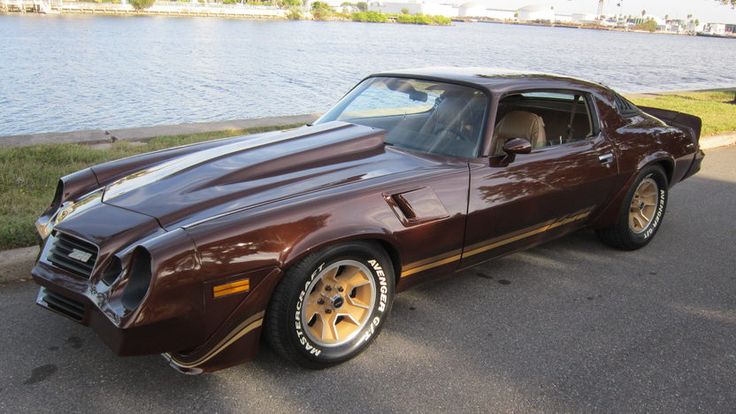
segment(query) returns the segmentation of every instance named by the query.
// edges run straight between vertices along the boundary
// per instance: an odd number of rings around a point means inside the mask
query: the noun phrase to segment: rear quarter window
[[[628,100],[617,94],[616,94],[614,99],[616,108],[618,110],[619,114],[625,117],[629,117],[639,115],[641,112],[641,110]]]

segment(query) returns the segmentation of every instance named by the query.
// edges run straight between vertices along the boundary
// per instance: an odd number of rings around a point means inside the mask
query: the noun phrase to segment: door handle
[[[603,165],[610,167],[614,160],[614,155],[611,153],[608,153],[601,155],[597,158],[599,158],[599,162]]]

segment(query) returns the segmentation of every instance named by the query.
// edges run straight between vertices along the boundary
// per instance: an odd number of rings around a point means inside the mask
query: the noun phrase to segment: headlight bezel
[[[120,298],[120,302],[126,311],[131,312],[138,308],[145,298],[150,288],[153,273],[151,253],[144,246],[137,246],[133,252],[128,265],[125,277],[125,284]]]

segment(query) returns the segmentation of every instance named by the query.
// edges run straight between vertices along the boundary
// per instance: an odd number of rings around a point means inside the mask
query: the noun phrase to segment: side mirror
[[[409,93],[409,96],[412,101],[419,102],[427,102],[428,98],[428,93],[419,91],[413,90]]]
[[[518,154],[528,154],[531,152],[532,148],[530,141],[526,139],[522,138],[513,138],[506,142],[503,146],[503,151],[510,156]]]
[[[506,155],[501,159],[491,160],[492,164],[499,166],[506,166],[514,161],[517,154],[528,154],[532,151],[532,146],[529,140],[522,138],[513,138],[504,143],[502,148]]]

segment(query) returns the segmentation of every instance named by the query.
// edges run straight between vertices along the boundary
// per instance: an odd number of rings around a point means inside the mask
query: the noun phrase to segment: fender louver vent
[[[89,279],[97,259],[97,247],[90,243],[72,236],[57,232],[53,236],[53,238],[48,242],[52,243],[47,256],[47,260],[55,266]]]
[[[84,304],[77,301],[62,296],[52,292],[42,287],[39,297],[39,304],[79,322],[83,320],[85,312]]]

